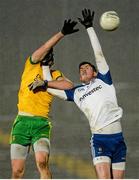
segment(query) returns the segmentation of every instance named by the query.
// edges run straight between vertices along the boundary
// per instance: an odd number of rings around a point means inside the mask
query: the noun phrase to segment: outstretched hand
[[[69,20],[65,20],[64,23],[62,30],[61,29],[62,34],[66,35],[74,33],[80,30],[78,29],[74,29],[75,25],[76,27],[77,22],[75,21],[71,21],[71,19],[67,19]]]
[[[94,15],[94,11],[90,12],[92,11],[89,9],[83,9],[82,12],[83,19],[79,18],[78,19],[81,24],[85,26],[86,29],[93,26]]]

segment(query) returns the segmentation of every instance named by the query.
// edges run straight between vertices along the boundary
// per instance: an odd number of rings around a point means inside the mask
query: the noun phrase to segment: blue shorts
[[[101,156],[105,157],[105,156],[110,158],[111,162],[112,163],[116,163],[125,162],[126,160],[126,150],[127,150],[122,133],[117,133],[115,134],[94,134],[91,139],[91,147],[93,159],[97,157],[101,157]]]

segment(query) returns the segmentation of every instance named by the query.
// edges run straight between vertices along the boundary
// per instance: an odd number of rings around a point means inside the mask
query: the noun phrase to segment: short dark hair
[[[84,61],[79,64],[79,69],[80,71],[80,67],[85,64],[89,64],[93,69],[96,73],[97,71],[97,70],[95,66],[96,65],[94,65],[87,61]]]
[[[51,48],[48,53],[44,56],[43,60],[47,59],[47,61],[51,60],[54,61],[54,57],[53,48]]]

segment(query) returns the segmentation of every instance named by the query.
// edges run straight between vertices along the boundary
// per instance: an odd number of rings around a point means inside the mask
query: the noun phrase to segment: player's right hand
[[[32,91],[34,92],[32,93],[36,93],[40,91],[46,91],[48,83],[48,82],[46,79],[45,81],[39,78],[36,78],[32,83],[28,85],[29,90]]]
[[[61,29],[62,34],[66,35],[74,33],[80,30],[78,29],[74,29],[75,25],[76,27],[77,22],[75,21],[71,21],[71,19],[67,19],[69,20],[65,20],[64,23],[62,30]]]
[[[92,11],[89,9],[83,9],[82,12],[83,19],[79,18],[78,19],[79,21],[86,29],[93,26],[94,15],[94,11],[90,12]]]

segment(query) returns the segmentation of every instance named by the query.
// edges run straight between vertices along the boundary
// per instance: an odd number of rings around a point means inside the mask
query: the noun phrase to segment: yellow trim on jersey
[[[42,69],[40,65],[40,63],[34,64],[33,64],[30,62],[31,58],[29,57],[26,61],[24,71],[21,78],[21,83],[18,95],[18,111],[24,112],[32,114],[36,116],[39,116],[48,117],[48,116],[53,98],[53,96],[46,91],[47,92],[43,92],[41,91],[35,94],[31,91],[28,89],[28,85],[33,82],[33,81],[36,77],[37,76],[43,77],[42,74]],[[59,77],[63,76],[63,75],[60,71],[56,70],[55,70],[51,72],[53,80],[55,80]]]

